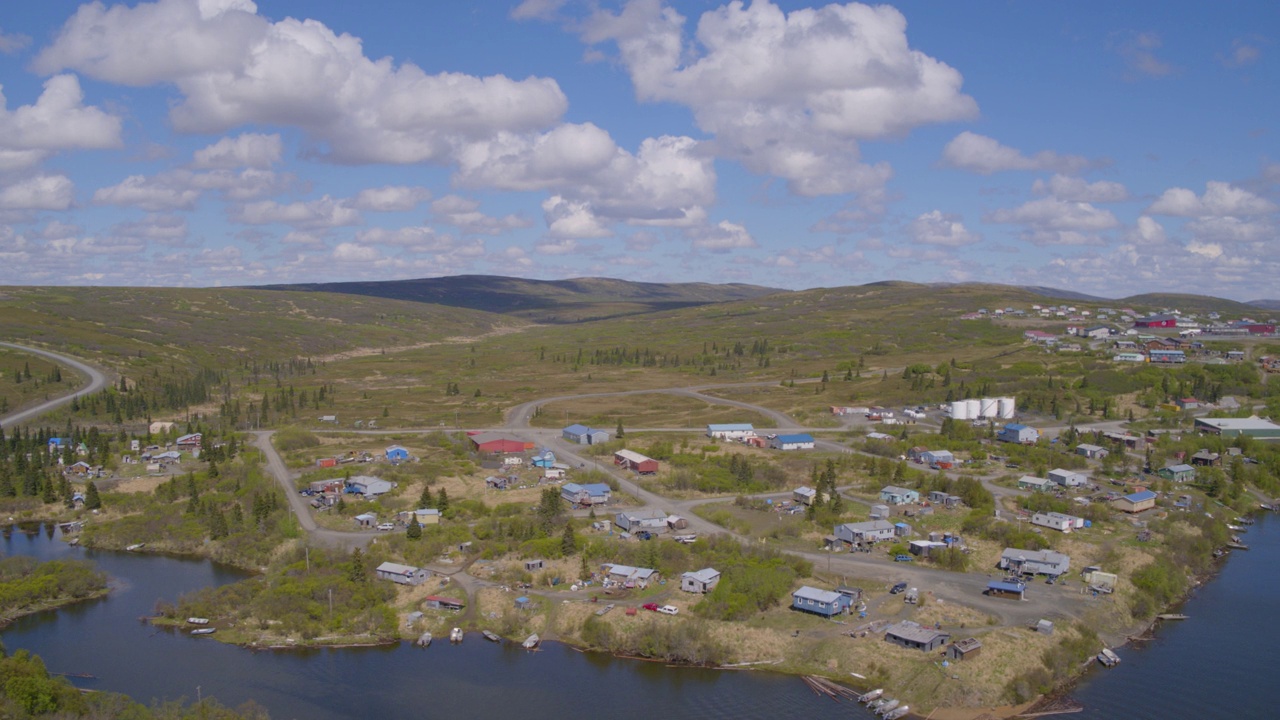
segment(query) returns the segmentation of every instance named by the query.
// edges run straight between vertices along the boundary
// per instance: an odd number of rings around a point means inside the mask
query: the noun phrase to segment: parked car
[[[655,603],[646,603],[642,605],[643,610],[644,609],[657,612],[659,610],[659,606]]]
[[[391,531],[395,529],[395,525],[389,522],[385,522],[377,525],[376,529],[379,531]]]
[[[899,582],[893,586],[890,590],[890,594],[897,594],[901,593],[906,590],[907,586],[907,582]]]
[[[657,609],[658,612],[669,615],[674,615],[678,614],[679,609],[677,607],[670,605],[663,605]]]
[[[895,562],[911,562],[915,559],[911,555],[907,554],[899,554],[895,556]]]

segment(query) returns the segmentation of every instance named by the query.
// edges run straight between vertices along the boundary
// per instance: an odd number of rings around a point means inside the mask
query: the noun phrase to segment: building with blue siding
[[[807,586],[803,586],[792,593],[793,598],[792,609],[815,614],[829,618],[847,611],[853,599],[848,595],[833,591],[823,590]]]

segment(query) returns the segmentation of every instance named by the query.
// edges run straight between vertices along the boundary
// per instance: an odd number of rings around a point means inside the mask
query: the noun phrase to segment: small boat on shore
[[[450,642],[455,643],[461,643],[464,637],[464,633],[462,629],[458,627],[456,627],[451,630],[450,637]]]
[[[487,630],[483,630],[482,633],[483,637],[490,642],[499,643],[501,642],[502,638],[496,634],[492,632]]]
[[[900,701],[897,699],[890,699],[890,700],[876,709],[875,712],[880,715],[884,716],[894,710],[900,705]]]
[[[196,617],[190,617],[185,621],[189,624],[194,625],[206,625],[210,622],[208,618]]]
[[[886,720],[898,720],[906,716],[910,711],[910,707],[907,705],[903,705],[885,715]]]
[[[595,616],[603,616],[615,608],[615,604],[610,603],[595,611]]]
[[[532,650],[537,648],[540,644],[540,638],[538,634],[534,633],[529,636],[522,644],[522,647],[527,650]]]
[[[430,632],[424,632],[415,642],[416,645],[424,648],[429,647],[434,638]]]
[[[1227,546],[1228,548],[1240,550],[1248,550],[1249,548],[1247,545],[1237,539],[1232,540],[1234,541],[1228,543]]]
[[[858,702],[865,704],[868,704],[874,701],[883,695],[883,689],[876,689],[865,693],[858,698]]]
[[[1238,524],[1250,526],[1255,524],[1255,519],[1248,517],[1238,517],[1233,521]]]
[[[1247,528],[1243,526],[1232,524],[1228,524],[1227,526],[1229,530],[1236,532],[1247,532]]]
[[[1163,620],[1184,620],[1189,619],[1189,615],[1181,614],[1167,613],[1157,615],[1157,618]]]
[[[194,636],[205,635],[210,635],[216,632],[216,628],[199,628],[191,630],[190,634]]]
[[[1109,648],[1103,648],[1096,657],[1099,663],[1108,668],[1113,667],[1119,663],[1121,658]]]
[[[125,549],[126,551],[135,552],[145,547],[145,543],[137,543],[126,546]]]

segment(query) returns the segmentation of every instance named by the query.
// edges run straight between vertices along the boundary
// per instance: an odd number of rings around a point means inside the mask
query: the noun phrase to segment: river
[[[1219,576],[1199,588],[1179,611],[1190,616],[1189,620],[1164,622],[1152,641],[1118,650],[1123,662],[1113,670],[1091,672],[1073,695],[1086,709],[1072,718],[1164,719],[1169,718],[1259,718],[1280,716],[1280,684],[1266,680],[1271,660],[1270,652],[1280,639],[1275,613],[1280,607],[1280,574],[1274,570],[1280,562],[1280,516],[1262,515],[1243,537],[1251,550],[1234,551]]]
[[[7,531],[0,546],[4,555],[29,555],[39,558],[84,557],[112,576],[115,588],[107,598],[23,618],[2,631],[7,649],[25,648],[42,656],[51,671],[90,674],[96,678],[73,680],[82,687],[123,692],[141,701],[212,696],[231,707],[251,699],[268,709],[275,720],[423,716],[487,718],[514,713],[533,720],[594,715],[612,718],[725,719],[872,717],[860,707],[814,696],[797,678],[761,672],[711,671],[624,660],[549,643],[538,654],[484,642],[474,633],[460,646],[439,642],[424,650],[405,645],[383,648],[256,653],[178,632],[156,629],[138,619],[151,613],[156,602],[201,587],[235,581],[241,574],[206,561],[71,548],[45,529]],[[1151,642],[1119,649],[1123,663],[1112,670],[1091,669],[1072,696],[1086,707],[1076,718],[1187,718],[1272,717],[1280,703],[1280,685],[1264,681],[1270,648],[1280,634],[1271,614],[1280,604],[1280,575],[1272,570],[1280,560],[1280,518],[1263,516],[1245,537],[1252,550],[1235,552],[1219,576],[1195,592],[1182,609],[1192,619],[1164,624]]]
[[[94,679],[73,678],[80,687],[126,693],[141,702],[212,696],[232,707],[251,699],[267,709],[274,720],[419,717],[490,718],[515,714],[524,720],[557,719],[568,717],[733,719],[872,717],[855,704],[816,697],[798,678],[769,673],[678,668],[577,651],[554,642],[531,654],[510,644],[494,645],[471,633],[460,646],[438,641],[425,650],[406,645],[378,648],[276,652],[254,652],[174,631],[156,629],[138,619],[152,613],[155,603],[197,588],[234,581],[242,574],[204,561],[69,547],[46,529],[7,530],[0,547],[5,555],[29,555],[42,560],[82,556],[113,577],[113,593],[102,599],[22,618],[3,630],[2,641],[10,651],[23,647],[41,656],[51,672],[93,675]]]

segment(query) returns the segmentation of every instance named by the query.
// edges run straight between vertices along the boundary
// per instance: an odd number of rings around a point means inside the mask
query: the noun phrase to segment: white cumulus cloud
[[[593,214],[587,204],[569,200],[556,194],[541,203],[548,229],[548,235],[553,238],[562,239],[579,239],[608,237],[612,232]]]
[[[908,46],[905,17],[893,7],[852,4],[800,9],[787,13],[767,0],[724,5],[700,16],[694,39],[685,38],[685,18],[658,0],[632,0],[619,12],[597,11],[581,26],[583,39],[591,45],[614,41],[641,101],[677,102],[691,108],[699,128],[715,136],[711,144],[718,155],[739,160],[751,171],[785,178],[793,192],[809,196],[870,190],[888,175],[888,166],[868,168],[861,163],[858,141],[900,135],[920,125],[971,118],[978,112],[974,100],[960,91],[962,76],[953,68]]]
[[[11,184],[0,186],[0,209],[9,210],[65,210],[71,207],[74,201],[74,185],[70,179],[62,175],[38,175],[16,181]]]
[[[1080,156],[1062,155],[1050,150],[1041,151],[1031,156],[1024,155],[1020,150],[1001,144],[995,139],[964,130],[944,147],[942,158],[943,165],[986,175],[1006,171],[1021,171],[1032,170],[1077,173],[1096,163]]]
[[[280,136],[276,134],[269,135],[252,133],[246,133],[233,137],[222,138],[216,143],[194,153],[194,166],[198,168],[224,168],[229,169],[245,167],[250,168],[267,169],[280,160],[283,153],[283,148]]]
[[[567,101],[555,80],[534,77],[518,80],[499,75],[480,77],[458,73],[428,74],[414,64],[366,58],[360,38],[336,33],[318,21],[287,18],[274,23],[257,14],[254,3],[183,0],[160,0],[135,6],[83,4],[32,64],[38,72],[51,73],[66,69],[111,82],[142,86],[172,82],[182,97],[169,111],[174,126],[182,132],[220,132],[245,124],[293,125],[305,130],[313,144],[311,153],[346,163],[387,163],[448,162],[457,144],[491,137],[502,131],[525,132],[549,127],[566,111]]]
[[[1031,188],[1036,195],[1048,195],[1061,200],[1080,202],[1121,202],[1129,199],[1128,190],[1123,184],[1111,181],[1099,181],[1090,183],[1082,178],[1055,174],[1047,181],[1037,179]]]
[[[1147,213],[1185,217],[1216,216],[1247,216],[1273,213],[1278,209],[1275,204],[1248,191],[1221,181],[1208,181],[1203,195],[1197,196],[1193,190],[1177,187],[1168,189],[1147,209]]]
[[[960,247],[973,244],[979,241],[981,237],[966,229],[958,215],[945,214],[937,209],[919,216],[909,224],[907,230],[909,235],[916,243],[948,247]]]
[[[693,247],[716,253],[725,253],[737,250],[754,248],[759,245],[744,226],[727,221],[722,221],[713,226],[705,226],[691,229],[685,232],[692,240]]]
[[[300,228],[314,228],[358,225],[362,220],[359,212],[340,201],[326,195],[319,199],[282,204],[272,200],[267,200],[249,203],[234,209],[231,215],[234,221],[252,225],[275,224],[286,224]]]
[[[362,210],[381,212],[402,212],[412,210],[432,196],[427,188],[408,186],[384,186],[382,187],[365,189],[356,194],[348,204],[352,207]]]

